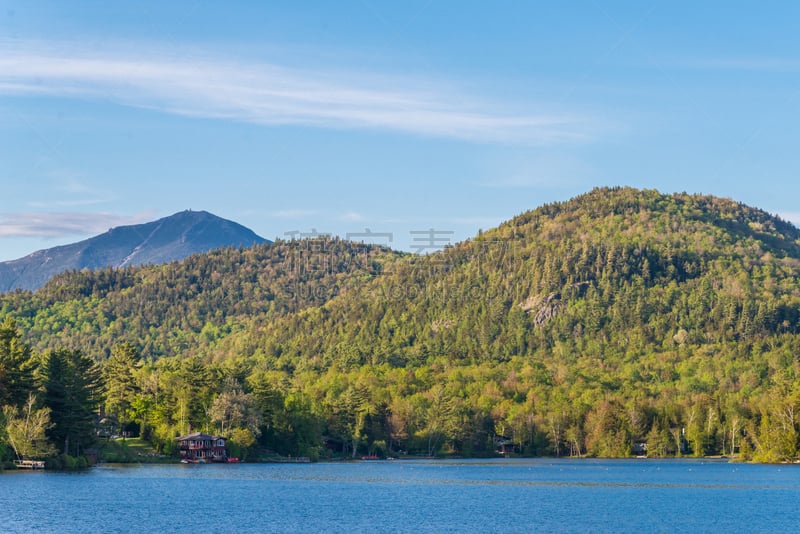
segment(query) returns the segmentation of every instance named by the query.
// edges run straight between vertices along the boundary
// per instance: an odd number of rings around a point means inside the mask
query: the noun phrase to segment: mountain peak
[[[738,244],[738,249],[743,251],[753,246],[782,258],[787,255],[800,256],[800,231],[793,225],[767,212],[731,199],[708,195],[681,193],[665,194],[655,190],[643,190],[627,187],[601,187],[566,201],[551,203],[521,214],[495,230],[501,235],[514,235],[526,240],[557,242],[567,240],[574,242],[595,241],[639,244],[663,244],[690,249],[714,248],[713,244]]]
[[[68,270],[93,269],[165,263],[182,259],[193,254],[230,246],[250,246],[267,241],[245,227],[205,211],[186,210],[148,223],[115,227],[100,235],[75,243],[38,251],[19,259],[0,263],[0,291],[19,289],[36,290],[54,275]]]

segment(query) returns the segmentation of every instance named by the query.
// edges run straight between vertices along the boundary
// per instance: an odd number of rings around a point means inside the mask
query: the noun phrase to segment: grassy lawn
[[[139,438],[117,438],[119,439],[103,440],[99,447],[101,460],[110,463],[173,463],[177,461],[175,458],[158,454],[153,448],[150,443]]]

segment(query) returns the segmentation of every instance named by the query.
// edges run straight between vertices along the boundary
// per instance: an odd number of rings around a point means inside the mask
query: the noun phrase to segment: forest
[[[175,436],[199,430],[226,435],[239,458],[256,459],[266,453],[310,457],[492,456],[499,454],[614,457],[729,456],[757,462],[794,461],[800,446],[800,230],[774,216],[725,198],[602,187],[568,201],[541,206],[466,241],[424,256],[330,238],[275,243],[206,253],[172,264],[63,273],[35,293],[19,291],[0,295],[0,455],[7,461],[15,457],[77,459],[106,432],[132,431],[166,454],[174,454]]]

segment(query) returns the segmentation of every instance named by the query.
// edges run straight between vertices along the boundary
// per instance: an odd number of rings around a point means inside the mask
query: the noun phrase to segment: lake
[[[0,475],[0,531],[5,532],[386,532],[672,532],[737,531],[792,532],[800,528],[800,466],[733,464],[722,461],[668,460],[500,460],[410,460],[304,464],[175,465],[100,466],[82,473],[6,472]]]

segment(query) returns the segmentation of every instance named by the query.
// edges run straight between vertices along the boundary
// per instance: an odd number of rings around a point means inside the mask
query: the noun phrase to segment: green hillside
[[[174,436],[191,428],[228,433],[245,454],[260,448],[295,456],[433,454],[492,455],[498,450],[529,455],[653,456],[735,454],[760,461],[790,460],[798,455],[800,379],[797,357],[800,352],[800,231],[769,214],[723,198],[618,188],[596,190],[569,201],[542,206],[444,251],[423,257],[338,241],[286,242],[198,255],[168,266],[72,273],[58,277],[36,293],[11,293],[0,298],[0,315],[15,317],[18,334],[39,356],[59,347],[83,351],[105,368],[105,405],[121,422],[134,421],[161,449],[169,449]]]
[[[625,189],[601,189],[565,203],[549,205],[520,216],[472,240],[426,258],[415,258],[398,265],[396,270],[349,296],[267,326],[261,338],[264,354],[281,354],[293,360],[329,353],[342,343],[361,352],[359,363],[421,364],[430,356],[445,356],[451,362],[502,361],[514,356],[547,356],[556,350],[573,355],[602,355],[604,359],[633,358],[678,346],[715,346],[752,341],[760,337],[796,332],[800,291],[796,279],[800,262],[800,231],[765,213],[727,200],[685,195],[668,196]],[[314,334],[334,331],[338,336]]]
[[[336,240],[320,241],[286,241],[245,248],[228,248],[191,256],[183,261],[160,265],[91,271],[74,271],[58,275],[35,293],[19,291],[0,295],[0,314],[13,316],[35,350],[39,352],[65,346],[81,350],[98,361],[106,359],[115,343],[128,342],[138,347],[147,359],[178,355],[187,356],[206,355],[210,344],[233,331],[244,328],[253,316],[264,322],[323,302],[382,271],[384,264],[392,262],[401,255],[379,247]]]

